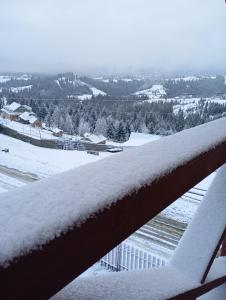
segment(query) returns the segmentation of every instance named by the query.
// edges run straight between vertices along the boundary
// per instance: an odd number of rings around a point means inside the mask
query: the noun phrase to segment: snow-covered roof
[[[1,109],[1,111],[6,113],[10,115],[18,115],[18,113],[14,112],[11,111],[6,108],[8,107],[5,107]]]
[[[36,114],[29,112],[25,112],[20,115],[20,119],[25,120],[23,121],[27,121],[31,124],[32,124],[37,120],[39,119],[34,115]]]
[[[31,124],[35,124],[33,123],[35,122],[39,119],[37,117],[33,116],[31,116],[29,120],[30,125]]]
[[[26,121],[29,121],[30,117],[34,114],[29,112],[25,112],[21,114],[20,117],[22,119]]]
[[[12,112],[18,109],[18,108],[22,105],[16,102],[13,102],[9,105],[5,106],[6,109],[12,111]]]
[[[59,133],[63,132],[63,130],[56,127],[54,128],[50,128],[50,130],[54,133]]]
[[[30,106],[26,105],[22,105],[23,107],[31,111],[32,109]]]
[[[106,138],[102,135],[96,135],[88,133],[85,133],[84,136],[84,138],[91,140],[90,141],[94,143],[98,143],[106,141]]]
[[[22,105],[16,102],[13,102],[9,105],[5,105],[2,110],[3,111],[8,112],[6,113],[15,112],[18,108],[23,107],[27,110],[30,111],[33,109],[31,107],[26,105]]]

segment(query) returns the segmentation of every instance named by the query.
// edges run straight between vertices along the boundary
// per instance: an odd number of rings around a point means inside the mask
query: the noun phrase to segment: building
[[[93,143],[98,144],[105,144],[106,142],[106,138],[102,135],[96,135],[88,133],[85,133],[83,138],[80,140]]]
[[[36,117],[35,113],[31,112],[26,112],[22,113],[19,117],[19,120],[20,122],[25,124],[29,124],[34,127],[38,127],[42,128],[42,121]]]
[[[26,105],[22,105],[16,102],[14,102],[9,105],[5,105],[1,110],[1,116],[4,118],[11,120],[18,120],[20,115],[25,112],[30,112],[32,111],[31,107],[30,107]]]
[[[52,131],[52,134],[57,137],[61,137],[64,133],[64,131],[58,128],[50,128],[50,131]]]

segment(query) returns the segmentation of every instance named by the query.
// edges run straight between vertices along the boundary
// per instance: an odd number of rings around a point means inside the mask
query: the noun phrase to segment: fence
[[[104,266],[108,269],[115,271],[119,271],[126,270],[126,271],[135,270],[148,269],[146,268],[165,266],[166,262],[165,260],[161,258],[151,254],[145,251],[143,251],[130,245],[126,243],[121,243],[120,245],[116,247],[112,250],[100,260],[100,264]]]
[[[16,130],[9,128],[0,124],[0,133],[1,133],[20,140],[31,144],[37,146],[47,148],[51,148],[56,149],[58,148],[57,141],[58,140],[52,139],[40,139],[34,138],[31,136],[25,135],[16,131]]]

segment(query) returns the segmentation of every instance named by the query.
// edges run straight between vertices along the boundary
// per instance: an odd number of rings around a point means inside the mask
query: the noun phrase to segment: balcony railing
[[[195,185],[226,162],[226,119],[224,118],[179,133],[123,153],[118,154],[88,165],[36,182],[12,192],[0,194],[0,294],[2,299],[47,299],[59,291],[126,238]],[[76,280],[74,286],[74,299],[117,299],[138,299],[136,292],[142,290],[141,299],[193,299],[226,282],[226,272],[224,260],[217,260],[213,263],[215,255],[223,240],[226,223],[226,169],[222,166],[194,219],[185,233],[170,265],[162,268],[145,271],[112,274],[105,277]],[[95,288],[101,283],[102,290]]]

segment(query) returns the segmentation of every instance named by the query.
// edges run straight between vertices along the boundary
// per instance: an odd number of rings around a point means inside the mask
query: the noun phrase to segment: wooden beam
[[[221,249],[221,256],[226,256],[226,229],[224,235],[222,242]]]
[[[209,272],[214,260],[216,257],[218,251],[221,245],[224,240],[224,239],[226,236],[226,228],[225,228],[222,234],[216,247],[208,264],[201,281],[201,283],[202,285],[205,281]]]
[[[89,218],[79,227],[76,226],[65,234],[48,243],[39,249],[25,256],[18,257],[8,268],[0,270],[0,294],[2,299],[47,299],[58,291],[83,272],[113,248],[156,215],[191,188],[223,164],[226,160],[226,141],[212,149],[197,156],[183,165],[183,164],[171,172],[146,186],[142,187],[135,193],[128,195],[110,207],[106,207],[104,210]]]
[[[221,285],[226,283],[226,275],[222,277],[214,280],[210,282],[204,284],[198,287],[188,291],[182,294],[172,297],[166,300],[190,300],[195,299],[199,297],[220,286]]]

